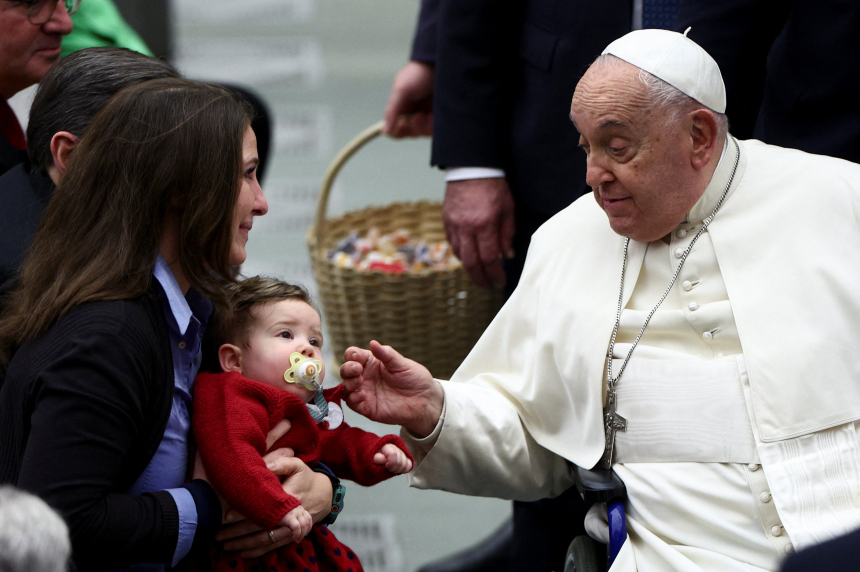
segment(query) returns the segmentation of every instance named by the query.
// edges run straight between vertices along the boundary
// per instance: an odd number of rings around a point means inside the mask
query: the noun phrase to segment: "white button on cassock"
[[[762,503],[768,503],[771,501],[772,495],[768,492],[764,492],[760,495],[760,499]]]
[[[684,252],[684,250],[680,248],[676,248],[674,252],[675,257],[679,259],[683,256]]]
[[[691,311],[695,311],[699,308],[698,304],[694,302],[690,302],[688,305],[689,310]]]
[[[704,333],[703,334],[703,339],[707,341],[708,341],[712,340],[713,336],[714,335],[710,332],[706,332]]]
[[[749,464],[748,467],[749,470],[753,472],[757,471],[760,467],[760,465],[756,464]]]
[[[689,281],[684,281],[682,284],[682,289],[685,291],[690,291],[692,288],[692,283]]]
[[[677,231],[677,235],[679,238],[683,238],[686,237],[687,233],[688,232],[684,229],[680,229]]]
[[[780,525],[776,525],[771,528],[771,532],[773,536],[778,537],[782,535],[783,529]]]
[[[794,549],[792,544],[789,544],[784,547],[784,550],[786,554],[790,554],[794,553]]]

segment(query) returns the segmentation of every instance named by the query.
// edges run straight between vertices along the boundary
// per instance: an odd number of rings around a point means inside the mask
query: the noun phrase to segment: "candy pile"
[[[329,251],[328,257],[340,268],[353,268],[363,271],[380,271],[393,274],[410,273],[417,273],[427,270],[449,270],[461,265],[460,261],[453,255],[447,241],[436,242],[429,245],[425,242],[411,239],[408,231],[403,229],[383,235],[378,228],[372,227],[363,239],[356,230]]]

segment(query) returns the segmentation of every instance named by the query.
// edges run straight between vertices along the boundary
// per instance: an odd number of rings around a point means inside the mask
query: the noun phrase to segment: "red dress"
[[[196,442],[212,485],[229,505],[266,530],[274,529],[285,514],[301,504],[297,499],[285,493],[277,476],[267,469],[262,457],[266,452],[266,438],[269,430],[283,419],[291,420],[291,428],[271,449],[290,447],[300,459],[310,466],[322,461],[337,475],[365,486],[373,485],[395,475],[373,462],[373,457],[386,443],[392,443],[409,455],[407,447],[397,435],[380,436],[347,425],[336,414],[340,409],[343,386],[323,391],[331,411],[319,425],[312,418],[305,403],[289,392],[245,378],[238,373],[202,374],[195,381],[192,418]],[[325,526],[316,525],[302,542],[289,544],[260,558],[244,560],[214,547],[211,553],[212,569],[222,571],[274,572],[281,571],[359,572],[363,569],[354,553],[338,541]]]

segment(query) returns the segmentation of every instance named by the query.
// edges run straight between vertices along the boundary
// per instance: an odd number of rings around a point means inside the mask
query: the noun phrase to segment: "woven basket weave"
[[[330,219],[325,218],[330,190],[337,174],[346,162],[356,151],[381,133],[381,121],[362,132],[342,149],[329,166],[321,190],[314,224],[307,236],[313,274],[317,284],[328,332],[326,344],[332,347],[336,361],[340,362],[346,348],[353,345],[366,348],[372,339],[392,346],[402,354],[426,366],[435,377],[446,379],[454,372],[471,349],[501,305],[501,292],[482,290],[474,285],[462,267],[443,271],[428,270],[417,274],[390,274],[377,271],[370,272],[338,267],[328,259],[328,250],[355,229],[363,236],[372,227],[377,227],[384,234],[400,229],[407,229],[412,237],[430,243],[445,240],[440,203],[422,201],[367,208]]]

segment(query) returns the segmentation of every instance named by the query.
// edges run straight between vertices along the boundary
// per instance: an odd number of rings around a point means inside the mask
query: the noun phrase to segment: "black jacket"
[[[31,171],[26,163],[19,163],[0,177],[0,229],[4,229],[0,236],[0,300],[4,294],[4,284],[8,286],[8,282],[15,277],[38,228],[43,214],[54,188],[53,182],[46,173],[39,170]]]
[[[26,151],[20,150],[15,147],[4,137],[0,135],[0,176],[16,165],[26,161],[27,157]]]
[[[575,86],[589,65],[610,42],[631,30],[632,0],[440,0],[434,102],[434,127],[432,163],[444,167],[494,167],[504,169],[518,208],[523,205],[546,215],[553,215],[589,190],[585,182],[585,154],[577,148],[578,136],[569,118],[570,105]]]
[[[860,2],[851,0],[682,0],[679,10],[677,30],[681,31],[691,26],[689,37],[710,53],[720,66],[727,89],[727,112],[733,134],[741,139],[754,138],[772,144],[841,158],[860,163],[860,18]]]
[[[86,303],[72,310],[39,339],[23,343],[10,364],[0,394],[0,482],[14,484],[39,496],[60,512],[70,527],[74,562],[80,570],[104,570],[140,562],[171,562],[178,540],[178,511],[171,495],[165,491],[135,496],[125,494],[149,463],[162,438],[171,409],[174,386],[170,340],[160,297],[164,295],[155,279],[149,293],[137,299]],[[210,533],[220,522],[220,505],[211,488],[199,480],[186,486],[194,497],[198,508],[198,536]]]

